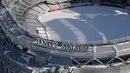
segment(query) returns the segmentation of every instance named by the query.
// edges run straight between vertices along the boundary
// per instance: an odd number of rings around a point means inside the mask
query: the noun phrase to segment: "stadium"
[[[30,71],[25,73],[129,73],[130,53],[130,19],[129,21],[130,15],[130,0],[2,0],[0,10],[0,28],[1,26],[0,32],[3,39],[5,39],[8,46],[14,49],[15,47],[15,51],[11,49],[2,50],[3,54],[10,58],[13,61],[21,65],[20,70]],[[21,57],[20,56],[21,60],[17,54],[18,53],[26,54],[27,57]],[[22,64],[21,59],[23,59],[26,61],[28,61],[27,64]],[[43,67],[48,67],[44,69],[49,70],[49,72],[43,72],[46,71],[41,68]],[[11,55],[9,51],[13,51]],[[2,73],[6,73],[3,69]],[[17,48],[18,52],[15,52]],[[58,66],[58,72],[56,70]],[[51,70],[55,72],[50,72],[50,71]],[[17,59],[17,61],[13,60]],[[26,70],[26,68],[30,70]],[[15,73],[14,71],[11,73]]]

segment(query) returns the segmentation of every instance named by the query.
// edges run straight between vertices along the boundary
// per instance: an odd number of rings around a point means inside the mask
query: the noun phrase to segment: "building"
[[[130,66],[129,68],[130,57],[129,50],[130,52],[129,46],[130,48],[129,35],[129,28],[125,27],[124,29],[126,29],[128,34],[122,34],[126,32],[119,29],[119,33],[124,37],[119,38],[118,32],[115,36],[114,34],[116,33],[109,33],[113,35],[110,35],[106,36],[107,33],[103,32],[105,33],[100,32],[97,28],[90,25],[86,25],[90,27],[89,28],[93,29],[92,36],[88,35],[92,35],[87,33],[88,37],[96,36],[94,38],[98,38],[98,39],[93,39],[96,41],[92,42],[94,41],[87,42],[92,39],[88,39],[87,41],[84,35],[86,34],[78,31],[82,31],[82,29],[77,28],[70,23],[66,21],[63,17],[70,18],[68,17],[74,14],[75,15],[80,16],[80,9],[87,8],[84,6],[88,6],[88,10],[86,11],[92,10],[89,7],[109,7],[111,11],[111,8],[116,8],[114,13],[118,13],[116,14],[119,15],[129,16],[130,5],[130,1],[128,0],[121,0],[123,1],[117,0],[113,1],[113,0],[110,1],[106,0],[77,0],[73,1],[67,0],[62,0],[58,1],[54,0],[46,0],[48,1],[42,0],[1,0],[2,5],[0,11],[0,15],[1,39],[0,48],[0,73],[87,73],[124,73],[129,72]],[[57,17],[53,18],[56,13],[60,15],[60,14],[64,12],[69,14],[67,15],[60,16],[62,19],[57,22],[53,21],[54,24],[57,24],[58,22],[66,24],[65,27],[69,28],[70,31],[74,33],[75,37],[71,37],[71,34],[68,30],[68,32],[64,31],[59,31],[62,32],[60,35],[68,33],[67,38],[69,34],[70,36],[68,39],[78,37],[76,41],[73,43],[71,39],[69,43],[69,41],[65,39],[64,40],[60,39],[56,32],[51,29],[48,25],[49,22]],[[87,24],[85,20],[81,17],[74,18],[69,20],[78,21],[83,22],[81,23]],[[91,14],[88,17],[92,19],[96,16]],[[108,40],[106,40],[110,37],[116,37],[116,38]],[[130,21],[126,19],[125,23]],[[98,13],[97,15],[103,15],[103,14]],[[123,25],[128,26],[128,25],[122,24],[119,26]],[[74,9],[76,6],[78,10]],[[100,37],[95,34],[99,33],[97,34],[101,36]],[[112,28],[108,30],[115,30],[113,29]],[[99,42],[100,38],[103,39]],[[74,11],[72,11],[68,9],[72,9]],[[106,16],[110,14],[108,14],[103,16]],[[67,30],[63,28],[62,30]],[[77,32],[73,30],[77,30],[78,32]],[[43,18],[46,16],[46,19]],[[52,18],[48,18],[52,16]],[[78,41],[80,43],[76,43]],[[102,8],[105,9],[107,8]],[[97,11],[96,9],[95,12]],[[108,12],[107,10],[105,11]]]

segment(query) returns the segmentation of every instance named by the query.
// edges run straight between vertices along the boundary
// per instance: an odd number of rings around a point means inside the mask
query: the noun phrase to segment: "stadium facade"
[[[3,41],[0,45],[0,54],[0,73],[126,73],[130,72],[130,65],[129,67],[130,59],[130,41],[129,43],[130,37],[124,37],[124,38],[109,40],[105,42],[103,41],[94,42],[90,42],[85,44],[76,44],[68,42],[49,40],[46,32],[46,23],[41,23],[36,19],[37,15],[38,15],[44,11],[44,13],[71,8],[75,7],[86,6],[94,6],[92,5],[101,6],[108,6],[121,8],[125,10],[130,10],[130,1],[128,0],[76,0],[72,1],[62,0],[58,1],[52,0],[46,0],[48,1],[42,0],[1,0],[0,21],[0,25],[1,41]],[[36,29],[40,27],[43,28],[46,36],[42,38],[38,35],[40,34],[38,29]],[[38,8],[42,9],[42,12],[38,12],[40,11],[34,9],[34,8]]]

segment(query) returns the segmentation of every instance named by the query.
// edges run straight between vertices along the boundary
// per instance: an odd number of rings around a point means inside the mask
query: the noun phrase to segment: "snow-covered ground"
[[[127,12],[129,11],[122,9],[113,7],[97,6],[86,6],[84,7],[79,7],[68,9],[66,9],[58,11],[47,13],[39,15],[37,19],[44,25],[44,23],[47,23],[49,25],[45,25],[46,27],[49,38],[50,39],[60,41],[74,42],[81,43],[86,43],[89,41],[100,41],[100,40],[105,42],[108,40],[110,40],[130,36],[130,16]]]

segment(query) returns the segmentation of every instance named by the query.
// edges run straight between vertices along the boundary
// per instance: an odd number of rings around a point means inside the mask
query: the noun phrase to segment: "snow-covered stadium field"
[[[37,19],[46,26],[47,33],[49,37],[49,39],[59,41],[83,43],[87,43],[89,41],[102,41],[106,42],[108,40],[116,39],[130,36],[130,15],[129,15],[127,10],[122,9],[113,7],[99,6],[83,6],[85,7],[80,7],[65,9],[57,11],[41,14],[39,15]],[[47,23],[46,25],[44,24]]]

